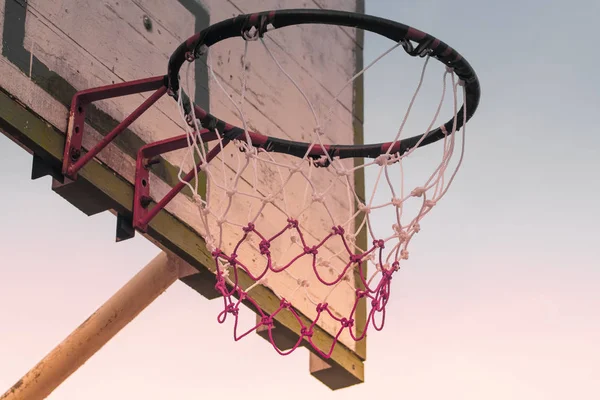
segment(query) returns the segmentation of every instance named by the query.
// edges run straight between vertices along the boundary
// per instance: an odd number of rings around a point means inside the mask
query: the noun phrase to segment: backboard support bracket
[[[167,91],[167,76],[157,76],[149,78],[98,87],[77,92],[71,102],[62,166],[65,183],[59,185],[55,178],[55,187],[72,186],[77,180],[77,172],[95,157],[119,135],[160,99]],[[120,241],[133,238],[136,230],[146,233],[149,222],[199,173],[203,164],[208,163],[231,141],[226,138],[219,138],[214,131],[204,129],[199,132],[194,132],[194,135],[201,135],[208,141],[219,139],[220,143],[214,146],[198,164],[159,201],[150,207],[153,202],[150,192],[150,166],[160,161],[156,157],[165,153],[185,148],[189,145],[189,136],[185,134],[148,144],[140,148],[137,154],[133,211],[133,221],[119,214],[117,224],[116,240]],[[146,92],[155,91],[147,99],[96,144],[86,152],[82,149],[86,106],[92,102]],[[38,167],[33,174],[49,174],[49,172]],[[87,210],[93,213],[98,211]]]
[[[149,223],[200,171],[202,166],[214,159],[229,142],[226,138],[221,138],[221,143],[214,146],[206,155],[206,159],[197,163],[194,169],[189,172],[159,201],[151,209],[150,206],[153,202],[150,192],[150,166],[157,162],[157,156],[169,152],[185,148],[188,146],[189,137],[186,133],[185,134],[148,144],[140,148],[137,155],[136,164],[134,201],[133,210],[133,228],[145,233]],[[212,131],[206,130],[201,130],[196,136],[206,136],[206,142],[218,138]]]
[[[71,180],[76,180],[77,172],[91,160],[114,139],[126,129],[167,92],[165,76],[154,77],[98,87],[77,92],[72,98],[69,114],[68,126],[63,158],[62,173]],[[137,108],[85,154],[82,150],[86,105],[96,101],[146,92],[155,90],[153,94],[149,97]]]

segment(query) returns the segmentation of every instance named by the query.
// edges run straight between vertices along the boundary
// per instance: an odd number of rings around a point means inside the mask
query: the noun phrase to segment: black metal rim
[[[429,131],[418,146],[424,146],[442,139],[446,136],[445,132],[452,133],[455,122],[457,132],[462,126],[465,105],[467,109],[466,121],[470,120],[478,107],[481,94],[479,81],[475,72],[467,60],[451,47],[433,36],[403,24],[383,18],[362,14],[340,11],[316,9],[291,9],[270,11],[241,15],[211,25],[182,43],[171,56],[168,65],[168,83],[170,94],[176,98],[179,88],[179,72],[184,62],[197,60],[210,46],[229,38],[243,37],[251,31],[262,37],[267,31],[300,24],[321,24],[353,27],[378,34],[401,43],[407,53],[412,56],[419,57],[429,55],[453,70],[464,83],[466,97],[465,103],[457,113],[442,126]],[[332,144],[311,150],[311,157],[319,157],[327,153],[332,157],[348,158],[355,157],[375,158],[389,150],[393,145],[392,153],[403,153],[416,145],[424,136],[420,134],[397,142],[352,145]],[[256,145],[271,151],[286,153],[300,157],[305,156],[311,144],[264,136]],[[230,126],[229,132],[222,132],[230,139],[235,139],[244,133],[243,129],[229,125],[207,112],[205,117],[200,121],[206,126]]]

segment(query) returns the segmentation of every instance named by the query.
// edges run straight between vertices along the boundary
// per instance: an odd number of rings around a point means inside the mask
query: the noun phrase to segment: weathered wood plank
[[[338,28],[316,25],[304,25],[275,31],[267,35],[268,43],[272,41],[285,54],[283,58],[293,59],[301,70],[319,84],[322,88],[331,93],[337,93],[353,72],[353,54],[356,44],[349,35],[339,35],[342,31]],[[210,10],[212,23],[232,17],[242,13],[272,9],[291,8],[310,6],[310,2],[294,0],[281,1],[269,0],[253,5],[247,2],[231,1],[208,2],[206,6]],[[181,22],[171,13],[159,13],[163,6],[160,0],[144,0],[142,7],[171,32],[180,31]],[[352,94],[350,89],[344,92],[340,98],[340,103],[351,113]],[[211,51],[221,55],[228,54],[230,49],[224,49],[227,42],[214,45]],[[228,75],[239,76],[241,71],[241,63],[235,63],[236,69],[233,74],[219,73],[226,82]],[[241,56],[242,52],[238,49],[231,54]],[[187,39],[187,34],[179,36],[181,41]],[[234,43],[239,46],[242,41],[237,39]],[[222,72],[215,66],[217,73]],[[322,43],[324,38],[327,43]]]
[[[93,1],[87,7],[68,7],[69,2],[56,3],[37,0],[29,4],[26,28],[25,47],[35,49],[34,54],[79,90],[123,81],[164,74],[169,55],[164,49],[177,42],[171,38],[164,43],[156,42],[147,38],[139,39],[144,36],[132,27],[134,17],[138,17],[141,26],[142,11],[138,9],[134,14],[120,14],[121,19],[117,20],[115,16],[117,4],[130,4],[129,2]],[[176,103],[166,96],[130,127],[145,142],[151,142],[179,134],[182,130]],[[150,95],[145,93],[126,97],[105,100],[95,103],[98,107],[118,120],[122,120],[146,98]],[[175,165],[180,161],[172,154],[168,154],[164,157]],[[131,40],[114,40],[118,37],[129,37]],[[153,35],[162,39],[168,35]],[[180,18],[189,17],[183,14]]]
[[[345,11],[360,13],[365,13],[365,0],[346,1],[344,0],[312,0],[313,3],[317,5],[318,8],[327,9]],[[363,43],[356,39],[358,34],[357,32],[358,30],[354,28],[344,27],[341,28],[347,36],[355,40],[355,44],[360,52],[364,48]]]
[[[302,68],[332,94],[337,94],[354,72],[353,54],[356,44],[353,37],[339,27],[316,24],[287,27],[270,32],[265,37],[271,40]],[[262,0],[257,6],[238,0],[230,0],[240,12],[247,13],[277,9],[288,9],[314,7],[309,0],[300,3],[296,0]],[[346,90],[340,97],[339,102],[346,107],[353,102],[351,90]],[[351,107],[347,109],[351,111]]]

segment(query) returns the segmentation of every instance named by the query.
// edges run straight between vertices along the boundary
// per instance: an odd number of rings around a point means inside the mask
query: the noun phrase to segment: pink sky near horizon
[[[596,345],[600,332],[597,272],[592,272],[588,280],[579,280],[558,269],[537,277],[515,275],[528,261],[518,257],[519,266],[505,264],[516,259],[508,254],[491,259],[476,251],[463,259],[456,273],[428,271],[444,254],[419,255],[415,264],[423,259],[427,264],[405,269],[395,281],[386,330],[369,335],[366,384],[332,393],[308,374],[308,356],[305,349],[286,357],[277,356],[264,340],[253,335],[236,344],[231,338],[231,325],[218,325],[215,318],[221,304],[205,300],[179,281],[52,394],[49,399],[154,398],[203,398],[208,395],[301,398],[309,397],[348,398],[389,395],[391,389],[411,398],[505,399],[595,398],[600,378],[600,347]],[[0,386],[8,388],[78,325],[157,253],[157,249],[142,238],[114,245],[114,217],[107,213],[89,219],[50,191],[48,178],[33,182],[26,180],[29,157],[1,136],[0,148],[20,170],[5,177],[9,187],[18,188],[11,199],[4,197],[0,206],[16,210],[18,206],[28,208],[28,223],[17,213],[6,216],[0,235],[4,254],[0,315]],[[455,264],[469,247],[467,240],[454,248]],[[64,238],[76,235],[75,246],[68,246]],[[456,216],[445,229],[461,222]]]
[[[486,4],[474,1],[438,2],[367,0],[367,12],[408,23],[457,45],[479,74],[483,91],[481,107],[469,127],[466,162],[447,198],[428,218],[411,251],[411,263],[394,278],[386,329],[369,334],[365,384],[332,392],[308,374],[308,353],[302,349],[287,357],[278,356],[266,341],[254,335],[234,343],[230,324],[220,325],[215,321],[222,303],[205,299],[178,281],[50,396],[50,400],[247,398],[252,399],[354,399],[375,398],[438,399],[593,400],[600,399],[600,254],[598,245],[600,216],[595,200],[600,192],[599,136],[595,116],[600,105],[600,81],[596,69],[600,58],[582,39],[596,36],[600,3],[589,1],[578,4],[551,1],[543,8],[533,0]],[[0,393],[9,388],[160,251],[142,237],[114,244],[115,217],[107,213],[88,218],[50,190],[50,179],[29,180],[31,156],[0,134],[0,252]],[[366,76],[366,131],[372,143],[381,140],[398,115],[385,89],[401,82],[392,57],[380,73]],[[390,44],[367,36],[365,60],[371,60]],[[415,162],[423,164],[431,151]],[[245,322],[254,320],[248,311]],[[577,37],[564,36],[576,31]]]

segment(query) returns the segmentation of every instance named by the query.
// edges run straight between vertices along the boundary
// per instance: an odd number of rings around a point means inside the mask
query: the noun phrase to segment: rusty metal
[[[92,159],[113,140],[126,129],[149,108],[167,92],[164,75],[155,77],[109,85],[77,92],[73,98],[71,104],[67,134],[63,159],[62,173],[75,181],[78,171]],[[151,91],[156,91],[147,99],[143,103],[86,153],[82,155],[82,145],[85,123],[86,106],[95,101]]]
[[[158,162],[158,156],[165,153],[181,149],[188,146],[188,135],[181,135],[179,136],[148,144],[142,147],[138,152],[136,162],[135,186],[133,212],[133,227],[142,232],[146,232],[149,222],[184,188],[186,183],[189,183],[200,170],[203,163],[202,161],[179,182],[160,200],[151,208],[149,207],[152,201],[150,194],[150,173],[149,166]],[[222,148],[226,146],[229,140],[223,138],[220,145],[216,145],[207,153],[206,158],[207,163],[216,157]],[[207,130],[202,130],[197,134],[203,136],[205,142],[209,142],[216,139],[214,132]]]

